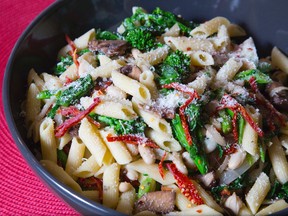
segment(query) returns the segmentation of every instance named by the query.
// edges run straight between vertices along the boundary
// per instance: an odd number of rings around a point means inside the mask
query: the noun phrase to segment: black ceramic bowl
[[[64,185],[60,183],[43,168],[31,152],[31,141],[26,139],[27,130],[23,127],[23,120],[20,115],[21,110],[20,105],[24,99],[27,88],[26,80],[29,69],[33,67],[38,71],[49,71],[54,65],[58,50],[65,44],[64,34],[68,34],[72,38],[77,37],[93,27],[105,29],[115,30],[124,18],[131,15],[131,10],[132,6],[141,6],[150,11],[157,6],[181,15],[188,20],[202,21],[207,20],[216,16],[224,16],[233,22],[243,26],[254,39],[260,56],[265,56],[270,54],[271,48],[275,45],[288,55],[288,32],[287,15],[288,1],[284,0],[273,1],[269,0],[217,0],[213,1],[193,0],[88,0],[61,0],[56,2],[48,8],[35,19],[22,35],[15,46],[8,62],[4,79],[3,88],[3,98],[6,117],[11,132],[17,145],[24,157],[31,167],[49,187],[74,208],[81,213],[87,215],[122,215],[113,210],[106,208],[99,204],[89,200],[71,190]],[[281,211],[282,215],[288,215],[288,209]]]

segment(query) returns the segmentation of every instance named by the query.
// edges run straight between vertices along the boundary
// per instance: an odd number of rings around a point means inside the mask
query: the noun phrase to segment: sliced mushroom
[[[131,78],[139,81],[140,76],[142,72],[140,68],[138,66],[134,65],[135,66],[130,65],[126,65],[120,68],[120,72],[127,76]]]
[[[90,51],[96,51],[101,52],[110,57],[115,56],[120,56],[125,54],[127,49],[131,48],[130,47],[129,43],[123,40],[93,40],[89,42],[88,46]]]
[[[157,213],[161,213],[163,214],[168,213],[174,210],[175,200],[176,196],[175,191],[156,191],[154,192],[150,192],[142,196],[137,202],[135,208],[136,212],[139,212],[147,210]]]
[[[266,86],[266,92],[269,94],[270,100],[275,107],[281,111],[286,111],[288,106],[288,92],[282,84],[278,82],[272,82]],[[277,89],[280,91],[275,91]]]

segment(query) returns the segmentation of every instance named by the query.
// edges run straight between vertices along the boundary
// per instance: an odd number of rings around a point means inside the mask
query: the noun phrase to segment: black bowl
[[[31,149],[33,145],[26,137],[27,132],[20,114],[21,110],[20,104],[25,98],[25,93],[27,90],[27,79],[28,71],[33,67],[39,72],[51,70],[55,62],[58,50],[65,44],[64,34],[68,34],[72,38],[77,37],[93,27],[105,29],[115,30],[124,18],[131,15],[131,10],[132,6],[141,6],[150,11],[158,6],[163,9],[168,10],[181,15],[188,20],[203,21],[207,20],[216,16],[224,16],[233,22],[243,26],[254,39],[258,50],[258,54],[263,57],[270,54],[271,49],[274,45],[281,49],[284,53],[288,54],[288,28],[286,11],[288,7],[288,1],[284,0],[270,1],[272,0],[217,0],[213,1],[193,0],[148,0],[144,1],[138,0],[64,0],[57,1],[43,12],[32,22],[19,39],[14,48],[8,62],[5,74],[3,86],[3,98],[6,118],[11,132],[16,143],[29,165],[52,190],[78,211],[86,215],[94,214],[104,215],[123,215],[115,211],[107,208],[99,204],[87,199],[71,190],[67,187],[60,183],[43,168],[32,153]],[[288,209],[279,212],[283,215],[288,214]]]

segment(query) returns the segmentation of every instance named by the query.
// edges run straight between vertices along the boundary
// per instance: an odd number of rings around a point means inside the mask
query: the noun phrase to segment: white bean
[[[130,183],[126,182],[121,182],[119,185],[119,191],[123,193],[124,192],[126,192],[132,189],[132,185]]]
[[[127,171],[126,175],[129,179],[133,181],[134,180],[138,180],[138,174],[135,170],[129,169],[127,169]]]

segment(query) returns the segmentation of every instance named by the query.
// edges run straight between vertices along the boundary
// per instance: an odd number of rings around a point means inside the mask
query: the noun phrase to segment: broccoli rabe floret
[[[129,42],[132,46],[133,47],[138,49],[142,51],[147,51],[157,47],[157,44],[154,36],[148,31],[143,30],[142,28],[137,28],[130,30],[125,33],[125,40]]]
[[[196,25],[193,23],[185,20],[181,18],[170,12],[157,8],[151,13],[150,14],[145,12],[140,6],[139,8],[137,8],[132,16],[124,20],[123,24],[126,30],[135,29],[135,28],[140,26],[147,31],[149,31],[153,32],[158,35],[160,35],[165,32],[166,28],[171,28],[174,24],[178,24],[181,30],[181,33],[187,35]]]
[[[174,82],[178,82],[182,83],[183,81],[187,79],[190,73],[190,57],[182,52],[183,51],[176,50],[176,51],[168,55],[166,59],[164,61],[159,67],[159,68],[158,72],[159,76],[158,80],[161,85],[168,84]]]
[[[63,91],[58,91],[56,94],[56,98],[57,98],[56,102],[48,114],[48,117],[54,118],[55,115],[57,110],[60,106],[64,106],[67,107],[71,105],[71,104],[75,104],[80,98],[86,95],[91,91],[94,86],[94,83],[90,74],[85,77],[79,78],[79,79],[71,83],[68,87],[68,88]]]
[[[96,32],[96,39],[101,40],[115,40],[119,39],[119,36],[118,35],[113,33],[109,31],[101,31],[101,29],[97,29]]]
[[[208,163],[206,158],[201,149],[199,144],[197,143],[196,139],[193,139],[193,144],[191,145],[190,146],[186,138],[185,131],[184,131],[180,117],[177,113],[174,118],[171,122],[173,133],[174,136],[179,142],[186,150],[190,155],[191,158],[194,162],[201,174],[203,174],[207,173],[208,169]]]
[[[260,84],[266,84],[271,82],[272,81],[270,77],[266,74],[260,71],[261,70],[254,69],[249,70],[243,71],[237,74],[234,78],[236,80],[241,80],[248,81],[252,78],[250,77],[254,77],[257,83]]]
[[[106,116],[99,115],[95,114],[90,114],[90,117],[101,123],[103,123],[112,127],[117,135],[132,134],[143,134],[145,129],[146,125],[142,119],[140,118],[135,119],[131,120],[123,120],[110,117]]]
[[[92,89],[94,85],[91,75],[87,75],[86,77],[79,78],[79,79],[71,83],[67,89],[66,89],[60,94],[58,99],[57,100],[57,104],[64,106],[66,106],[66,107],[74,103],[82,97],[86,95]]]
[[[69,55],[65,57],[61,57],[60,62],[58,62],[55,68],[54,73],[59,76],[60,75],[64,72],[65,72],[65,71],[69,66],[73,64],[73,60],[71,56]]]

